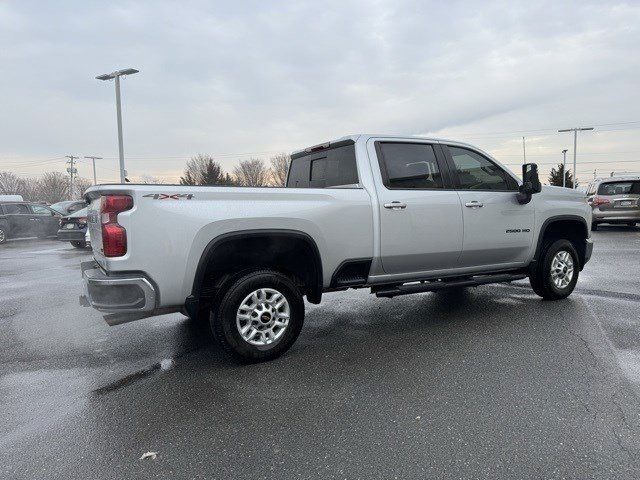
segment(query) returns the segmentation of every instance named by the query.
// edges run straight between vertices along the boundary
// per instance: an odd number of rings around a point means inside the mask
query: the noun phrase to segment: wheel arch
[[[538,236],[536,248],[532,264],[538,263],[542,254],[542,250],[545,240],[555,238],[559,239],[564,238],[572,242],[578,253],[580,264],[580,271],[584,267],[586,255],[586,240],[589,236],[589,227],[586,221],[583,217],[576,215],[560,215],[547,218],[542,225]]]
[[[323,274],[320,253],[316,243],[312,237],[306,233],[298,230],[278,229],[256,229],[230,232],[217,236],[206,245],[197,264],[191,292],[185,302],[185,308],[191,316],[195,315],[199,308],[217,295],[217,291],[226,280],[254,268],[272,268],[295,277],[310,303],[320,303],[323,287]],[[255,261],[259,252],[267,253],[266,258]]]

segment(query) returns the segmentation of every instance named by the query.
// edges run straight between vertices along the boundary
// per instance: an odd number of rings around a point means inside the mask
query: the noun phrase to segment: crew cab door
[[[59,228],[59,220],[62,216],[50,208],[40,205],[31,205],[31,209],[33,212],[37,228],[37,235],[42,236],[48,236],[55,235]]]
[[[443,154],[438,144],[420,141],[381,140],[370,140],[369,153],[377,158],[379,168],[372,164],[377,183],[380,221],[380,251],[383,270],[389,274],[404,274],[416,272],[424,272],[455,267],[462,248],[462,209],[457,192],[453,190]]]
[[[466,147],[451,145],[442,145],[443,151],[449,164],[455,186],[460,197],[463,212],[464,232],[462,251],[458,267],[472,267],[522,264],[527,261],[533,240],[534,216],[534,201],[522,205],[517,200],[518,183],[508,172],[480,152]]]
[[[9,227],[9,235],[12,237],[21,237],[33,235],[32,231],[36,228],[35,223],[35,219],[30,210],[27,204],[21,203],[17,203],[13,204],[9,203],[4,205],[4,209]]]

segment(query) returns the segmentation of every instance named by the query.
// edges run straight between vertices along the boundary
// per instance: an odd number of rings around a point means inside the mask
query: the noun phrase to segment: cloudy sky
[[[578,148],[578,176],[584,179],[613,170],[640,171],[640,2],[515,2],[335,1],[122,2],[0,1],[0,109],[0,168],[26,176],[65,168],[63,155],[102,155],[97,174],[103,182],[117,179],[117,145],[113,83],[94,80],[95,75],[133,66],[142,72],[122,80],[125,153],[130,178],[151,174],[170,182],[177,179],[188,157],[199,152],[214,154],[228,170],[240,159],[289,151],[348,134],[362,132],[434,135],[468,141],[484,148],[515,169],[522,160],[522,136],[526,136],[528,160],[539,162],[544,173],[561,158],[561,149],[573,147],[569,134],[557,134],[556,129],[584,125],[597,128],[580,136]],[[79,166],[81,176],[92,176],[86,159]]]

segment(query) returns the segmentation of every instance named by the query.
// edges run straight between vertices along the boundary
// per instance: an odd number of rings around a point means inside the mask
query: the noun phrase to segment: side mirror
[[[536,164],[532,163],[527,163],[522,166],[522,175],[523,183],[519,188],[519,192],[517,196],[520,204],[525,204],[530,202],[533,194],[541,192],[542,186],[538,174],[538,168]]]

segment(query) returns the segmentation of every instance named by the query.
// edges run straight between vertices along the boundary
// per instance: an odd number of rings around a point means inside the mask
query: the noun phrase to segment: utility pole
[[[97,183],[96,171],[95,160],[97,159],[101,159],[104,157],[92,156],[86,156],[83,158],[87,159],[91,159],[93,164],[93,171],[94,185],[98,184]]]
[[[524,159],[523,164],[526,164],[526,149],[525,142],[525,138],[523,135],[522,139],[523,145],[523,155]]]
[[[120,90],[120,77],[122,76],[134,74],[139,72],[138,70],[131,68],[127,69],[121,70],[109,74],[105,74],[97,76],[96,79],[104,81],[114,79],[115,81],[116,104],[117,116],[118,139],[119,155],[120,177],[120,183],[124,184],[126,180],[126,173],[124,161],[123,145],[122,126],[121,101]]]
[[[574,132],[574,140],[573,163],[573,171],[574,175],[573,184],[573,189],[577,188],[576,164],[576,160],[577,138],[577,131],[587,131],[594,130],[594,127],[573,127],[575,128],[563,129],[558,130],[559,133],[566,132]]]
[[[67,171],[70,175],[70,188],[69,193],[70,199],[73,199],[73,182],[74,174],[77,173],[77,169],[74,166],[74,160],[79,158],[79,157],[71,155],[64,156],[70,160],[66,162],[71,166],[66,169]]]
[[[562,151],[563,155],[563,180],[562,185],[564,189],[566,186],[566,154],[568,150],[567,149],[563,149]]]

